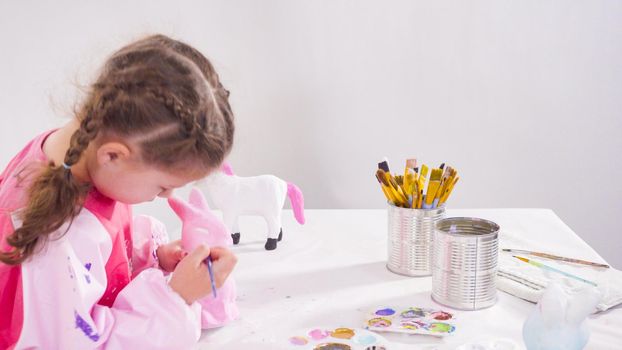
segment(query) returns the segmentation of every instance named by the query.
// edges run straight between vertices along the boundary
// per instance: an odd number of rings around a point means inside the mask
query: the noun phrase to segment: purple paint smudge
[[[75,326],[83,331],[83,332],[90,340],[94,341],[98,341],[99,339],[99,335],[93,331],[93,330],[89,324],[74,310],[74,313],[76,324]]]
[[[386,309],[381,309],[376,311],[376,315],[385,316],[393,315],[395,312],[396,311],[390,308],[384,308]]]

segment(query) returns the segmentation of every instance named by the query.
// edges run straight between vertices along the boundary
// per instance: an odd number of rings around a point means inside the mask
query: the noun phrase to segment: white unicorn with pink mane
[[[223,221],[231,233],[234,244],[238,244],[241,236],[238,224],[238,216],[243,215],[256,215],[261,216],[265,219],[268,228],[267,239],[265,246],[265,250],[274,250],[277,246],[277,242],[282,240],[282,210],[286,196],[289,197],[296,220],[301,224],[305,223],[304,210],[304,199],[301,190],[295,185],[285,181],[273,175],[264,175],[249,177],[241,177],[234,174],[231,167],[228,163],[224,163],[219,170],[195,184],[206,193],[223,214]]]

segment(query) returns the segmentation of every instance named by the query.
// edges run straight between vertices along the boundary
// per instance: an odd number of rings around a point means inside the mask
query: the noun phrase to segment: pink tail
[[[304,198],[301,190],[297,186],[293,184],[288,182],[287,184],[288,188],[288,192],[287,193],[291,203],[294,213],[296,220],[301,224],[305,224],[304,209]]]

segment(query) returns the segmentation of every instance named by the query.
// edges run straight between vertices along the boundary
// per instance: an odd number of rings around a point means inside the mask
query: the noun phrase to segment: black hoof
[[[278,241],[281,241],[282,239],[283,234],[282,229],[281,227],[281,229],[278,237]]]
[[[237,245],[239,243],[240,239],[240,234],[239,232],[237,233],[231,234],[231,236],[233,240],[233,244]]]
[[[277,239],[272,238],[268,238],[265,245],[265,249],[268,250],[272,250],[276,249],[277,245]]]

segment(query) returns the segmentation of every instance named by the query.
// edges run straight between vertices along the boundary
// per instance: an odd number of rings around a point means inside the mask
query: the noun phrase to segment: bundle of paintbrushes
[[[419,169],[416,159],[407,159],[405,169],[403,175],[391,175],[386,157],[382,162],[378,163],[378,169],[376,172],[376,177],[387,200],[394,205],[400,207],[418,209],[430,209],[439,207],[444,205],[454,188],[459,178],[455,169],[442,163],[438,168],[432,168],[428,179],[429,168],[423,163]]]

